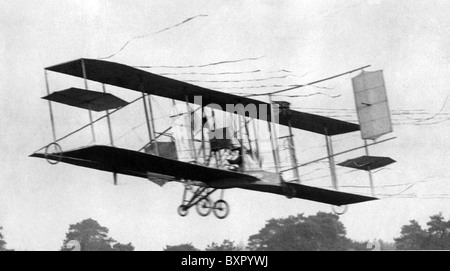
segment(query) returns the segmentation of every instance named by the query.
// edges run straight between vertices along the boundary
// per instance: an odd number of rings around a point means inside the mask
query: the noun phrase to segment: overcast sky
[[[370,64],[370,70],[383,70],[394,122],[394,141],[371,148],[372,155],[390,156],[398,162],[375,175],[377,192],[383,200],[352,206],[342,218],[350,238],[362,241],[377,239],[391,241],[400,234],[400,227],[414,218],[424,225],[429,216],[441,212],[449,219],[450,174],[446,171],[450,164],[448,136],[450,129],[447,120],[450,115],[446,102],[450,89],[449,65],[450,59],[450,22],[448,1],[386,1],[382,0],[354,1],[210,1],[118,1],[108,0],[70,1],[43,1],[2,0],[0,4],[0,88],[2,95],[0,102],[0,159],[0,221],[9,247],[19,250],[59,250],[70,224],[92,217],[110,229],[110,235],[121,242],[132,242],[138,250],[161,250],[164,246],[191,242],[201,249],[213,241],[220,242],[225,239],[246,243],[249,236],[258,232],[268,219],[303,213],[308,215],[330,210],[329,205],[240,190],[226,192],[226,198],[233,210],[226,220],[199,217],[194,211],[186,218],[178,217],[176,210],[181,201],[182,185],[170,184],[162,188],[148,182],[129,177],[121,177],[121,185],[113,187],[111,175],[62,164],[53,167],[43,160],[28,158],[31,153],[52,141],[47,103],[40,98],[45,95],[44,67],[80,58],[101,58],[115,53],[128,41],[136,37],[125,49],[109,60],[130,65],[199,65],[221,61],[264,57],[257,60],[210,67],[186,69],[152,69],[156,73],[179,73],[171,76],[183,80],[245,80],[287,75],[282,69],[292,71],[288,77],[264,81],[264,84],[302,84]],[[317,108],[332,109],[324,114],[351,121],[356,119],[354,108],[351,79],[354,74],[325,83],[318,88],[309,88],[293,91],[288,94],[313,94],[319,92],[327,94],[289,100],[296,109],[317,113]],[[296,132],[299,160],[306,161],[325,155],[324,138],[310,133]],[[58,135],[85,124],[88,119],[84,111],[56,107]],[[231,92],[271,91],[278,88],[250,89],[229,89],[260,85],[253,83],[215,83],[199,82],[204,86]],[[323,170],[312,178],[307,173],[320,168],[301,169],[305,184],[324,187],[332,183]],[[347,171],[340,169],[339,182],[342,186],[368,185],[367,174],[343,174]],[[337,138],[336,150],[362,145],[358,132]],[[223,77],[178,74],[184,72],[255,71],[261,72]],[[52,91],[70,86],[74,80],[52,74],[50,78]],[[206,15],[159,34],[150,34],[200,14]],[[115,121],[118,136],[131,127],[117,117]],[[118,96],[131,101],[132,96],[124,90],[114,89]],[[369,189],[342,188],[348,192],[367,194]],[[164,117],[164,101],[159,101],[159,115]],[[338,159],[353,158],[363,154],[359,151]],[[156,122],[158,130],[163,130],[165,123],[161,120]],[[137,145],[146,142],[141,135]]]

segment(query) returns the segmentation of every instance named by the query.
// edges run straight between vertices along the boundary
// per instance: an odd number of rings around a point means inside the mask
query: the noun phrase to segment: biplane
[[[338,154],[333,153],[332,136],[356,132],[363,126],[384,131],[373,131],[365,138],[376,138],[392,129],[379,119],[389,121],[389,115],[380,115],[387,99],[374,94],[373,90],[382,87],[370,85],[372,73],[362,72],[364,84],[362,94],[363,100],[356,102],[363,112],[359,115],[360,125],[323,116],[291,110],[288,102],[265,102],[255,99],[221,92],[145,71],[134,67],[108,61],[89,59],[81,59],[45,68],[47,96],[42,97],[48,101],[53,138],[51,143],[33,153],[32,157],[43,158],[53,165],[61,162],[100,171],[112,172],[114,183],[118,184],[118,174],[147,179],[161,186],[168,182],[179,182],[185,186],[178,214],[185,217],[193,206],[202,217],[213,213],[219,220],[229,216],[230,206],[224,199],[224,190],[236,188],[274,194],[338,206],[342,206],[376,200],[376,197],[340,192],[338,186],[334,159]],[[137,150],[118,147],[114,143],[110,116],[132,103],[106,92],[106,85],[137,92],[143,104],[149,139],[143,147]],[[307,164],[300,165],[297,160],[293,132],[296,128],[325,137],[328,155],[321,160],[328,159],[334,191],[301,184],[299,169]],[[89,111],[90,123],[63,137],[56,136],[53,103],[58,103]],[[172,115],[171,135],[169,141],[160,139],[167,131],[158,134],[152,115],[151,95],[186,105],[186,111]],[[368,171],[396,162],[390,158],[372,156],[368,155],[342,162],[338,165]],[[85,88],[72,88],[50,92],[48,72],[68,75],[84,80]],[[265,123],[264,128],[268,131],[273,166],[270,171],[263,169],[267,161],[262,161],[254,121]],[[90,126],[94,144],[64,151],[61,145],[62,140]],[[109,144],[96,144],[94,126],[100,119],[107,119],[110,139]],[[220,127],[214,117],[219,111],[232,117],[233,122],[238,124],[233,129],[225,124]],[[103,91],[90,90],[88,85],[90,81],[102,84]],[[288,152],[283,154],[279,153],[281,141],[287,142]],[[277,133],[277,127],[284,127],[289,131],[284,137]],[[213,203],[210,196],[220,191],[220,199]],[[92,111],[106,113],[94,121]],[[282,167],[280,162],[287,157],[289,165]],[[201,128],[195,131],[195,121]],[[358,88],[358,79],[352,83]],[[286,178],[286,173],[290,173],[290,178]],[[377,113],[376,118],[370,117]]]

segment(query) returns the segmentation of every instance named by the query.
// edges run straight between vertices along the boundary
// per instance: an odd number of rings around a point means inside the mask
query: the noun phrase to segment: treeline
[[[336,214],[320,212],[315,215],[307,216],[301,214],[284,218],[268,220],[265,226],[256,234],[250,236],[247,244],[237,244],[231,240],[225,240],[221,243],[212,243],[202,250],[207,251],[305,251],[380,250],[450,250],[450,220],[446,221],[442,214],[432,215],[424,228],[414,219],[407,225],[402,226],[400,237],[394,239],[394,243],[385,242],[381,240],[361,242],[355,241],[347,237],[345,227]],[[73,225],[69,225],[69,229],[60,249],[62,251],[78,250],[85,251],[134,251],[135,247],[131,243],[125,244],[120,243],[108,236],[109,232],[108,228],[102,226],[96,221],[92,219],[87,219]],[[188,242],[188,244],[184,244],[164,247],[164,251],[201,251]],[[3,228],[0,226],[0,251],[13,251],[7,248],[7,244],[2,233]]]
[[[69,226],[69,230],[66,234],[66,237],[60,249],[62,251],[74,251],[72,250],[81,251],[134,251],[134,247],[131,243],[125,244],[120,243],[108,236],[109,231],[108,228],[102,226],[96,221],[92,219],[87,219]],[[1,232],[2,228],[0,226],[0,251],[11,251],[6,248],[7,244]]]
[[[250,236],[248,241],[248,245],[237,245],[232,241],[226,240],[221,244],[214,243],[206,247],[204,251],[240,251],[244,250],[253,251],[336,251],[389,250],[450,250],[450,220],[446,221],[442,214],[431,216],[426,229],[422,228],[417,221],[413,220],[407,225],[402,226],[400,237],[394,239],[394,243],[386,242],[379,240],[360,242],[349,239],[346,235],[346,230],[342,222],[339,220],[339,216],[329,213],[320,212],[315,215],[310,216],[306,216],[302,214],[285,218],[268,220],[266,224],[257,234]],[[166,246],[165,251],[198,251],[201,249],[196,248],[191,244],[183,244],[176,246]]]
[[[224,240],[221,244],[213,243],[204,249],[206,251],[241,251],[245,250],[250,251],[320,251],[367,250],[367,242],[356,242],[346,237],[346,230],[343,224],[339,219],[339,216],[329,213],[320,212],[315,215],[307,216],[303,214],[286,218],[268,220],[266,224],[257,234],[250,236],[247,245],[236,245],[234,241]],[[196,248],[191,244],[182,244],[177,246],[166,246],[163,251],[199,251],[200,249]],[[395,245],[380,241],[376,241],[375,249],[393,249]]]

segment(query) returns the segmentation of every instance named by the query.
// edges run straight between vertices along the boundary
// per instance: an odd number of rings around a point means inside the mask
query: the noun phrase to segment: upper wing
[[[270,110],[260,110],[260,106],[267,106],[263,108],[268,108],[269,104],[264,102],[217,91],[205,88],[151,73],[125,65],[117,63],[99,60],[87,59],[81,59],[46,68],[47,70],[83,78],[83,65],[85,66],[87,79],[140,92],[144,92],[149,94],[191,103],[196,103],[195,96],[202,96],[202,105],[207,106],[212,104],[219,105],[224,111],[238,114],[234,110],[234,106],[230,107],[226,105],[232,105],[241,104],[245,106],[252,105],[256,105],[257,118],[268,121],[274,121],[270,114]],[[330,135],[330,136],[357,131],[359,130],[359,125],[347,122],[312,114],[290,110],[285,114],[279,114],[279,124],[288,126],[291,119],[291,127],[316,133]]]
[[[207,184],[214,181],[221,180],[241,180],[241,182],[247,182],[258,181],[257,178],[240,173],[212,168],[199,165],[191,164],[135,151],[105,146],[92,146],[76,150],[50,155],[47,158],[58,160],[62,162],[103,171],[108,171],[131,176],[147,178],[149,172],[163,175],[177,179],[183,179],[203,182]],[[36,153],[31,157],[46,158],[46,154]]]

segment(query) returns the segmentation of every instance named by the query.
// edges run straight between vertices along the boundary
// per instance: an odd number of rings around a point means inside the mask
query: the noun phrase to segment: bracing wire
[[[134,66],[132,67],[145,69],[162,68],[183,69],[190,68],[201,68],[214,66],[228,64],[237,63],[247,61],[256,61],[261,59],[265,57],[266,56],[262,56],[260,57],[256,57],[239,59],[235,60],[228,60],[198,65],[188,65],[182,66],[184,65],[176,66],[163,65],[161,66],[149,66],[145,65],[139,66]]]
[[[157,31],[149,34],[137,36],[132,38],[125,43],[119,50],[112,54],[106,57],[99,58],[97,59],[102,60],[109,59],[115,56],[121,52],[131,43],[136,40],[146,38],[150,36],[158,34],[172,29],[180,26],[184,24],[189,23],[188,22],[200,17],[206,17],[209,15],[205,15],[201,14],[186,19],[181,22],[174,25]]]

